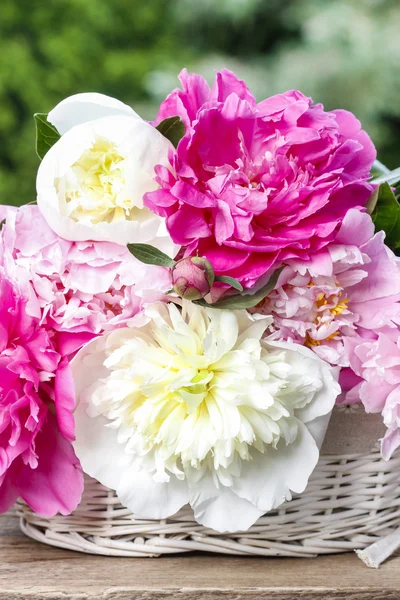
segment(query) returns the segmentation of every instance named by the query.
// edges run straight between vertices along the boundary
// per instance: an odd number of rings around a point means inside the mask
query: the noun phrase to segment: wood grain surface
[[[231,600],[322,600],[400,600],[400,557],[387,562],[379,571],[368,569],[352,554],[325,556],[314,559],[298,559],[240,558],[211,555],[185,555],[155,559],[115,558],[97,557],[54,548],[39,544],[26,538],[19,532],[17,520],[9,515],[0,516],[0,600],[84,600],[88,599],[111,600]]]

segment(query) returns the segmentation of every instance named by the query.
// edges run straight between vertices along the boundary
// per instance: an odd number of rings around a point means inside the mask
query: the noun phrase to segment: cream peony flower
[[[168,152],[173,149],[172,144],[152,126],[143,120],[128,106],[112,98],[97,93],[73,95],[59,104],[48,114],[48,119],[58,130],[62,136],[42,159],[37,178],[37,203],[44,217],[55,232],[66,240],[81,241],[110,241],[122,244],[133,242],[149,243],[172,255],[176,250],[162,220],[143,206],[144,193],[157,189],[154,167],[159,164],[168,166]]]
[[[138,516],[159,519],[172,515],[189,501],[199,522],[218,531],[246,530],[263,514],[291,498],[291,492],[302,493],[319,457],[319,450],[335,400],[340,391],[336,372],[307,348],[284,342],[268,342],[261,339],[271,317],[254,318],[245,311],[228,311],[204,308],[184,301],[181,311],[175,304],[156,303],[149,306],[130,328],[120,329],[91,342],[79,352],[72,362],[77,396],[75,450],[86,472],[108,487],[115,489],[122,503]]]

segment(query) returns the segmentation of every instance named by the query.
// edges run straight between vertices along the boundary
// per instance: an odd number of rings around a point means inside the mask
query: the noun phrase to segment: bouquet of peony
[[[174,89],[161,105],[154,123],[145,122],[133,109],[113,98],[93,93],[79,94],[62,101],[48,114],[36,114],[38,156],[37,202],[17,209],[0,205],[0,511],[6,511],[19,496],[39,515],[70,514],[81,501],[84,472],[115,491],[122,504],[139,517],[165,519],[189,503],[198,522],[217,531],[246,530],[262,515],[303,492],[319,458],[319,452],[335,403],[362,403],[367,412],[381,413],[387,431],[381,442],[381,454],[387,460],[400,444],[400,258],[400,206],[395,196],[400,170],[391,172],[377,161],[374,145],[353,114],[343,110],[328,111],[295,89],[257,103],[247,85],[228,70],[222,70],[211,88],[201,76],[181,72],[181,89]]]

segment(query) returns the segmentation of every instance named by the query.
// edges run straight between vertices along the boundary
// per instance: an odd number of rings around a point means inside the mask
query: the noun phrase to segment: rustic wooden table
[[[400,557],[389,561],[378,571],[366,569],[353,554],[321,557],[316,559],[281,559],[241,558],[207,555],[176,556],[157,559],[135,559],[96,557],[58,549],[39,544],[26,538],[19,532],[17,520],[9,515],[0,517],[0,600],[83,600],[87,599],[116,600],[231,600],[299,600],[330,599],[357,600],[400,600]]]

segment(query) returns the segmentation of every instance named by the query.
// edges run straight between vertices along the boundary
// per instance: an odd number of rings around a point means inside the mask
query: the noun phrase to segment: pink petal
[[[75,406],[75,387],[71,369],[67,358],[63,358],[56,372],[54,387],[55,397],[55,403],[57,418],[61,434],[69,441],[74,441],[75,437],[75,427],[73,413]]]
[[[219,102],[223,102],[233,93],[237,95],[240,99],[245,100],[252,105],[256,104],[254,97],[248,88],[244,81],[240,80],[234,73],[225,68],[216,74],[216,80],[211,93],[211,100],[215,100]]]
[[[58,431],[55,418],[50,414],[48,420],[42,432],[38,437],[36,447],[40,462],[35,470],[25,466],[21,468],[15,479],[15,485],[24,501],[37,513],[45,517],[51,517],[59,513],[66,515],[71,513],[80,503],[84,485],[82,469],[70,443],[63,438]]]

